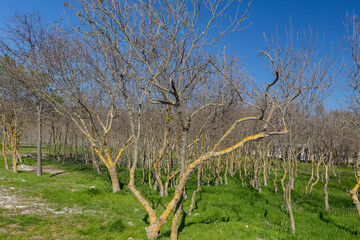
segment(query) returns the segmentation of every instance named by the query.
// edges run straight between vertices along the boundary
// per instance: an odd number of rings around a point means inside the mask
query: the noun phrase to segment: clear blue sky
[[[291,20],[294,29],[308,29],[309,25],[321,37],[325,34],[325,48],[330,49],[331,45],[344,47],[344,40],[345,30],[343,24],[347,11],[352,14],[353,10],[360,17],[360,0],[254,0],[250,8],[248,23],[252,22],[250,27],[227,38],[224,44],[229,44],[236,48],[236,53],[243,56],[246,55],[245,60],[249,70],[250,74],[256,78],[265,78],[269,76],[264,68],[262,61],[257,58],[257,51],[265,48],[263,33],[268,36],[275,34],[276,26],[281,33],[288,27]],[[18,10],[28,12],[38,11],[42,16],[45,21],[53,21],[59,18],[64,11],[63,0],[0,0],[0,27],[2,27],[8,16],[13,12]],[[325,103],[328,108],[333,109],[339,107],[338,100],[343,102],[345,93],[341,89],[342,78],[340,76],[332,95]],[[339,63],[343,56],[343,51],[339,51]]]

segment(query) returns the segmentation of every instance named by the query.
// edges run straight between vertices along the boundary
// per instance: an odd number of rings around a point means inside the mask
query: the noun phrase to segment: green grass
[[[230,178],[228,185],[212,186],[203,186],[196,199],[196,207],[192,216],[182,215],[181,223],[179,231],[179,239],[311,239],[360,239],[360,224],[350,196],[346,191],[352,188],[355,180],[350,168],[343,173],[341,185],[337,182],[337,178],[330,172],[329,195],[331,211],[325,212],[323,205],[323,181],[318,183],[310,196],[305,196],[305,185],[309,178],[309,174],[304,165],[299,164],[298,176],[295,180],[293,195],[293,205],[296,227],[296,235],[290,234],[289,219],[285,213],[280,184],[278,182],[279,194],[273,194],[272,175],[268,182],[270,186],[262,186],[263,193],[259,193],[247,185],[243,187],[238,177]],[[26,199],[35,198],[46,203],[51,208],[57,211],[61,211],[65,209],[76,209],[76,213],[55,214],[50,212],[27,214],[19,214],[19,210],[11,210],[0,207],[0,239],[127,239],[131,237],[137,239],[146,239],[145,227],[148,226],[148,217],[145,211],[135,198],[126,188],[128,174],[125,169],[119,169],[119,176],[123,189],[119,193],[113,194],[108,174],[99,175],[94,172],[91,165],[66,163],[60,164],[50,160],[45,160],[44,165],[65,170],[68,173],[57,175],[52,177],[46,172],[43,177],[36,177],[36,172],[20,172],[16,174],[4,169],[3,159],[0,159],[0,185],[7,189],[11,187],[16,188],[13,193]],[[157,196],[157,192],[149,189],[148,185],[141,186],[141,170],[137,174],[137,186],[159,214],[164,208],[170,197],[161,198]],[[160,239],[170,239],[171,218],[162,230]],[[195,174],[187,186],[188,196],[190,198],[196,186]],[[32,165],[36,164],[36,159],[24,158],[25,164]],[[183,205],[186,213],[189,208],[189,200]],[[170,195],[174,192],[171,188]]]

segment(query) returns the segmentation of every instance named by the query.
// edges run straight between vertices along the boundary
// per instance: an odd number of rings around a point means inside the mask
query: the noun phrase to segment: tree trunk
[[[314,186],[317,184],[320,178],[319,173],[319,169],[321,162],[322,164],[323,159],[321,159],[317,164],[317,168],[316,172],[317,176],[316,174],[317,178],[316,180],[310,187],[310,191],[309,189],[308,195],[310,195]]]
[[[293,235],[295,232],[295,223],[292,209],[291,200],[291,184],[293,176],[293,175],[290,162],[288,163],[288,167],[286,167],[286,162],[284,162],[284,174],[282,180],[281,178],[281,183],[283,191],[283,196],[286,208],[286,210],[289,216],[290,222],[290,227]],[[288,182],[285,187],[285,185],[284,183],[286,176],[287,172],[289,172],[289,177]]]
[[[64,144],[63,153],[63,163],[64,163],[67,157],[68,151],[68,146],[67,144],[68,140],[69,124],[70,123],[66,123],[65,130]]]
[[[265,156],[263,158],[263,172],[264,186],[267,186],[267,177],[266,170],[267,166]]]
[[[311,175],[309,180],[305,188],[305,194],[308,195],[309,195],[308,190],[309,187],[311,182],[312,182],[314,174],[315,160],[315,159],[313,156],[311,162]]]
[[[47,153],[50,158],[51,155],[51,146],[52,134],[53,136],[52,132],[50,132],[49,141],[48,139],[47,146]]]
[[[177,111],[180,122],[182,122],[182,127],[181,146],[179,159],[180,163],[180,179],[184,178],[184,176],[187,166],[187,156],[188,140],[188,136],[190,125],[190,121],[192,120],[188,117],[189,118],[184,118],[181,107],[178,107]],[[187,199],[187,195],[186,193],[185,186],[183,186],[180,190],[180,194],[181,194],[180,198],[176,206],[177,207],[174,214],[174,218],[172,224],[171,238],[172,240],[176,240],[177,239],[178,231],[179,219],[181,215],[182,209],[182,201]],[[180,186],[176,186],[177,189]]]
[[[290,221],[290,226],[292,234],[295,234],[295,222],[292,209],[291,198],[291,184],[293,176],[292,177],[293,173],[291,174],[289,171],[289,179],[285,189],[285,200],[284,198],[286,205],[286,209],[288,213]]]
[[[55,128],[55,125],[53,121],[51,124],[52,133],[53,137],[53,147],[54,145],[53,159],[56,160],[57,150],[57,136]],[[59,163],[59,158],[58,161]]]
[[[193,209],[194,211],[195,204],[195,200],[197,193],[201,191],[201,178],[202,166],[201,164],[198,168],[198,178],[197,180],[198,184],[197,189],[193,192],[191,200],[191,202],[188,214],[189,216],[192,215]]]
[[[116,168],[115,164],[114,166],[109,166],[108,168],[112,184],[113,190],[114,193],[120,191],[120,186],[119,181],[117,175]]]
[[[184,174],[186,169],[187,153],[187,148],[188,144],[187,143],[188,139],[188,135],[189,127],[191,126],[187,126],[183,129],[182,134],[181,142],[180,159],[180,177],[181,179]],[[186,191],[184,188],[183,193],[183,197],[186,201],[187,198]]]
[[[9,169],[8,161],[7,157],[5,149],[6,149],[6,131],[4,126],[4,134],[2,144],[2,151],[5,163],[5,167],[8,171]]]
[[[291,197],[290,199],[291,194],[291,190],[288,186],[288,194],[290,195],[287,200],[287,209],[290,221],[290,226],[292,234],[295,234],[295,223],[292,209],[291,202]]]
[[[328,188],[327,190],[329,178],[328,175],[328,165],[326,164],[324,164],[325,168],[325,174],[324,191],[324,198],[325,210],[328,211],[329,209],[328,192]]]
[[[16,152],[17,153],[16,145],[17,147],[16,139],[17,141],[16,133],[14,131],[16,130],[12,130],[11,133],[11,138],[13,138],[9,140],[11,149],[12,149],[12,164],[13,172],[16,173],[17,173],[17,156]]]
[[[17,173],[17,162],[16,151],[16,147],[13,147],[12,152],[12,162],[13,160],[12,166],[14,174],[15,173]]]
[[[142,166],[143,177],[142,182],[143,186],[146,182],[146,148],[144,143],[143,157]]]
[[[178,231],[180,218],[182,211],[182,201],[181,198],[176,209],[175,210],[174,216],[172,221],[171,236],[171,240],[177,240],[178,238]]]
[[[244,186],[244,182],[242,176],[242,170],[240,166],[238,170],[239,172],[239,177],[241,181],[242,185],[243,186]]]
[[[277,169],[274,169],[273,171],[275,176],[274,179],[274,183],[273,181],[274,185],[274,192],[276,195],[278,191],[276,182],[277,180],[278,175],[277,174]]]
[[[38,116],[37,121],[38,126],[37,127],[37,176],[42,176],[42,104],[40,101],[37,106],[37,112]]]
[[[222,170],[221,167],[221,157],[219,157],[216,162],[216,167],[215,172],[216,176],[215,178],[214,185],[216,188],[219,184],[219,181],[221,177],[220,175]]]
[[[235,154],[232,154],[231,158],[230,163],[229,173],[231,177],[234,177],[234,172],[235,174],[234,167],[234,162]]]
[[[154,172],[157,185],[159,188],[159,196],[162,197],[164,196],[164,188],[161,178],[160,173],[161,175],[161,171],[156,165],[156,168],[154,168]]]
[[[228,183],[227,175],[228,171],[229,159],[227,158],[226,162],[226,166],[224,176],[225,185],[229,184]]]
[[[97,160],[93,149],[91,149],[92,161],[93,167],[95,171],[99,174],[102,174],[99,162]]]
[[[352,199],[357,211],[359,219],[360,219],[360,203],[358,198],[357,193],[359,189],[360,183],[360,178],[359,178],[356,184],[352,190],[350,192]]]

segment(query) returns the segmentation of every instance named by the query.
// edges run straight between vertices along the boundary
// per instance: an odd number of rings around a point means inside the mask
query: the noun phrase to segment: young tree
[[[54,72],[53,76],[49,79],[51,85],[57,92],[56,96],[60,96],[64,100],[64,104],[60,104],[57,98],[43,92],[43,98],[47,100],[52,104],[56,111],[72,121],[89,140],[95,152],[107,168],[111,178],[113,189],[113,193],[119,191],[120,187],[116,169],[116,165],[119,160],[125,148],[129,146],[132,136],[123,141],[123,145],[113,157],[109,144],[109,137],[112,131],[114,120],[118,115],[122,108],[119,104],[124,84],[127,68],[115,62],[110,61],[107,54],[99,43],[83,36],[69,34],[64,38],[57,35],[50,35],[47,44],[47,51],[44,53],[49,61],[49,68]]]
[[[1,124],[4,132],[3,149],[4,158],[7,166],[7,159],[5,151],[7,148],[5,139],[7,139],[11,148],[13,173],[17,173],[17,164],[18,160],[21,161],[20,153],[18,152],[20,136],[31,119],[31,101],[29,91],[23,86],[18,84],[20,78],[25,79],[27,75],[22,65],[18,63],[12,58],[6,55],[0,59],[0,90],[1,88],[0,96]]]
[[[301,144],[301,142],[295,142],[296,138],[299,134],[298,122],[296,120],[297,116],[304,114],[306,110],[318,102],[323,100],[328,95],[334,76],[332,70],[335,60],[330,51],[330,55],[323,55],[321,51],[316,49],[316,45],[310,31],[308,35],[304,32],[303,35],[296,34],[291,26],[287,34],[287,38],[284,42],[278,37],[269,41],[265,37],[269,51],[274,58],[274,62],[279,72],[279,78],[282,80],[275,98],[280,99],[287,99],[292,95],[299,94],[298,98],[283,109],[289,108],[298,110],[299,114],[295,115],[290,111],[286,111],[285,120],[290,133],[287,135],[288,139],[288,145],[284,150],[284,174],[281,180],[284,195],[284,200],[289,217],[292,232],[295,233],[295,224],[291,202],[291,192],[293,187],[294,179],[296,175],[297,155],[295,144]],[[285,184],[286,176],[288,182]]]
[[[189,142],[189,131],[191,123],[191,118],[204,108],[213,105],[209,102],[193,111],[187,111],[193,101],[206,82],[210,68],[210,61],[203,53],[206,47],[213,45],[223,36],[238,29],[240,24],[247,16],[236,15],[225,28],[218,28],[219,33],[211,32],[213,28],[229,8],[234,7],[240,11],[239,5],[234,1],[195,1],[191,2],[183,1],[140,1],[132,2],[107,0],[105,1],[75,1],[68,4],[86,27],[91,30],[92,36],[101,46],[109,46],[109,59],[120,59],[127,72],[123,70],[121,76],[133,78],[136,82],[134,87],[138,86],[150,102],[156,104],[164,104],[174,109],[181,133],[179,164],[180,168],[180,178],[186,178],[187,162]],[[136,189],[134,183],[134,176],[137,165],[137,156],[134,154],[130,177],[129,188],[144,206],[150,206]],[[186,196],[183,187],[177,187],[181,193],[181,198],[176,200],[177,216],[173,222],[173,238],[177,237],[178,218],[182,208],[182,197]],[[199,22],[204,10],[210,15],[204,25]],[[157,235],[159,230],[155,229],[156,233],[150,233],[154,230],[149,230],[149,235]],[[150,212],[150,222],[154,221],[154,215]]]
[[[11,56],[23,66],[24,70],[27,74],[25,75],[20,71],[12,73],[18,76],[15,78],[16,84],[25,88],[33,95],[36,107],[37,129],[37,176],[42,176],[42,132],[44,105],[44,101],[38,91],[48,92],[50,88],[49,83],[47,80],[48,69],[46,67],[45,60],[42,54],[43,49],[46,33],[47,31],[46,26],[43,25],[39,14],[14,13],[11,17],[5,32],[7,38],[0,42],[0,47],[3,52]]]
[[[360,26],[359,19],[355,13],[351,16],[347,16],[344,24],[346,29],[347,50],[349,54],[350,61],[345,63],[345,67],[348,83],[350,89],[352,94],[350,99],[351,103],[351,108],[357,116],[359,114],[360,106],[360,44]],[[350,192],[353,202],[356,207],[358,215],[360,219],[360,203],[358,197],[358,190],[360,186],[360,178],[357,176],[357,182],[354,187]],[[360,172],[355,174],[359,177]]]

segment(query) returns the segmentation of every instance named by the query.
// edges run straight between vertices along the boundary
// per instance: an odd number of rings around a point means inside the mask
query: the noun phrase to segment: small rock
[[[194,216],[196,216],[201,215],[199,213],[195,213]]]
[[[131,237],[127,239],[130,240],[137,240]]]
[[[26,182],[23,178],[22,181],[22,182]]]
[[[137,212],[140,210],[136,208],[135,209],[134,211]]]
[[[129,227],[130,226],[133,226],[134,224],[132,222],[128,222]]]
[[[95,186],[91,186],[90,189],[95,189]]]
[[[247,228],[250,226],[246,225],[246,229]]]
[[[11,190],[15,190],[15,188],[13,187],[8,188]]]

